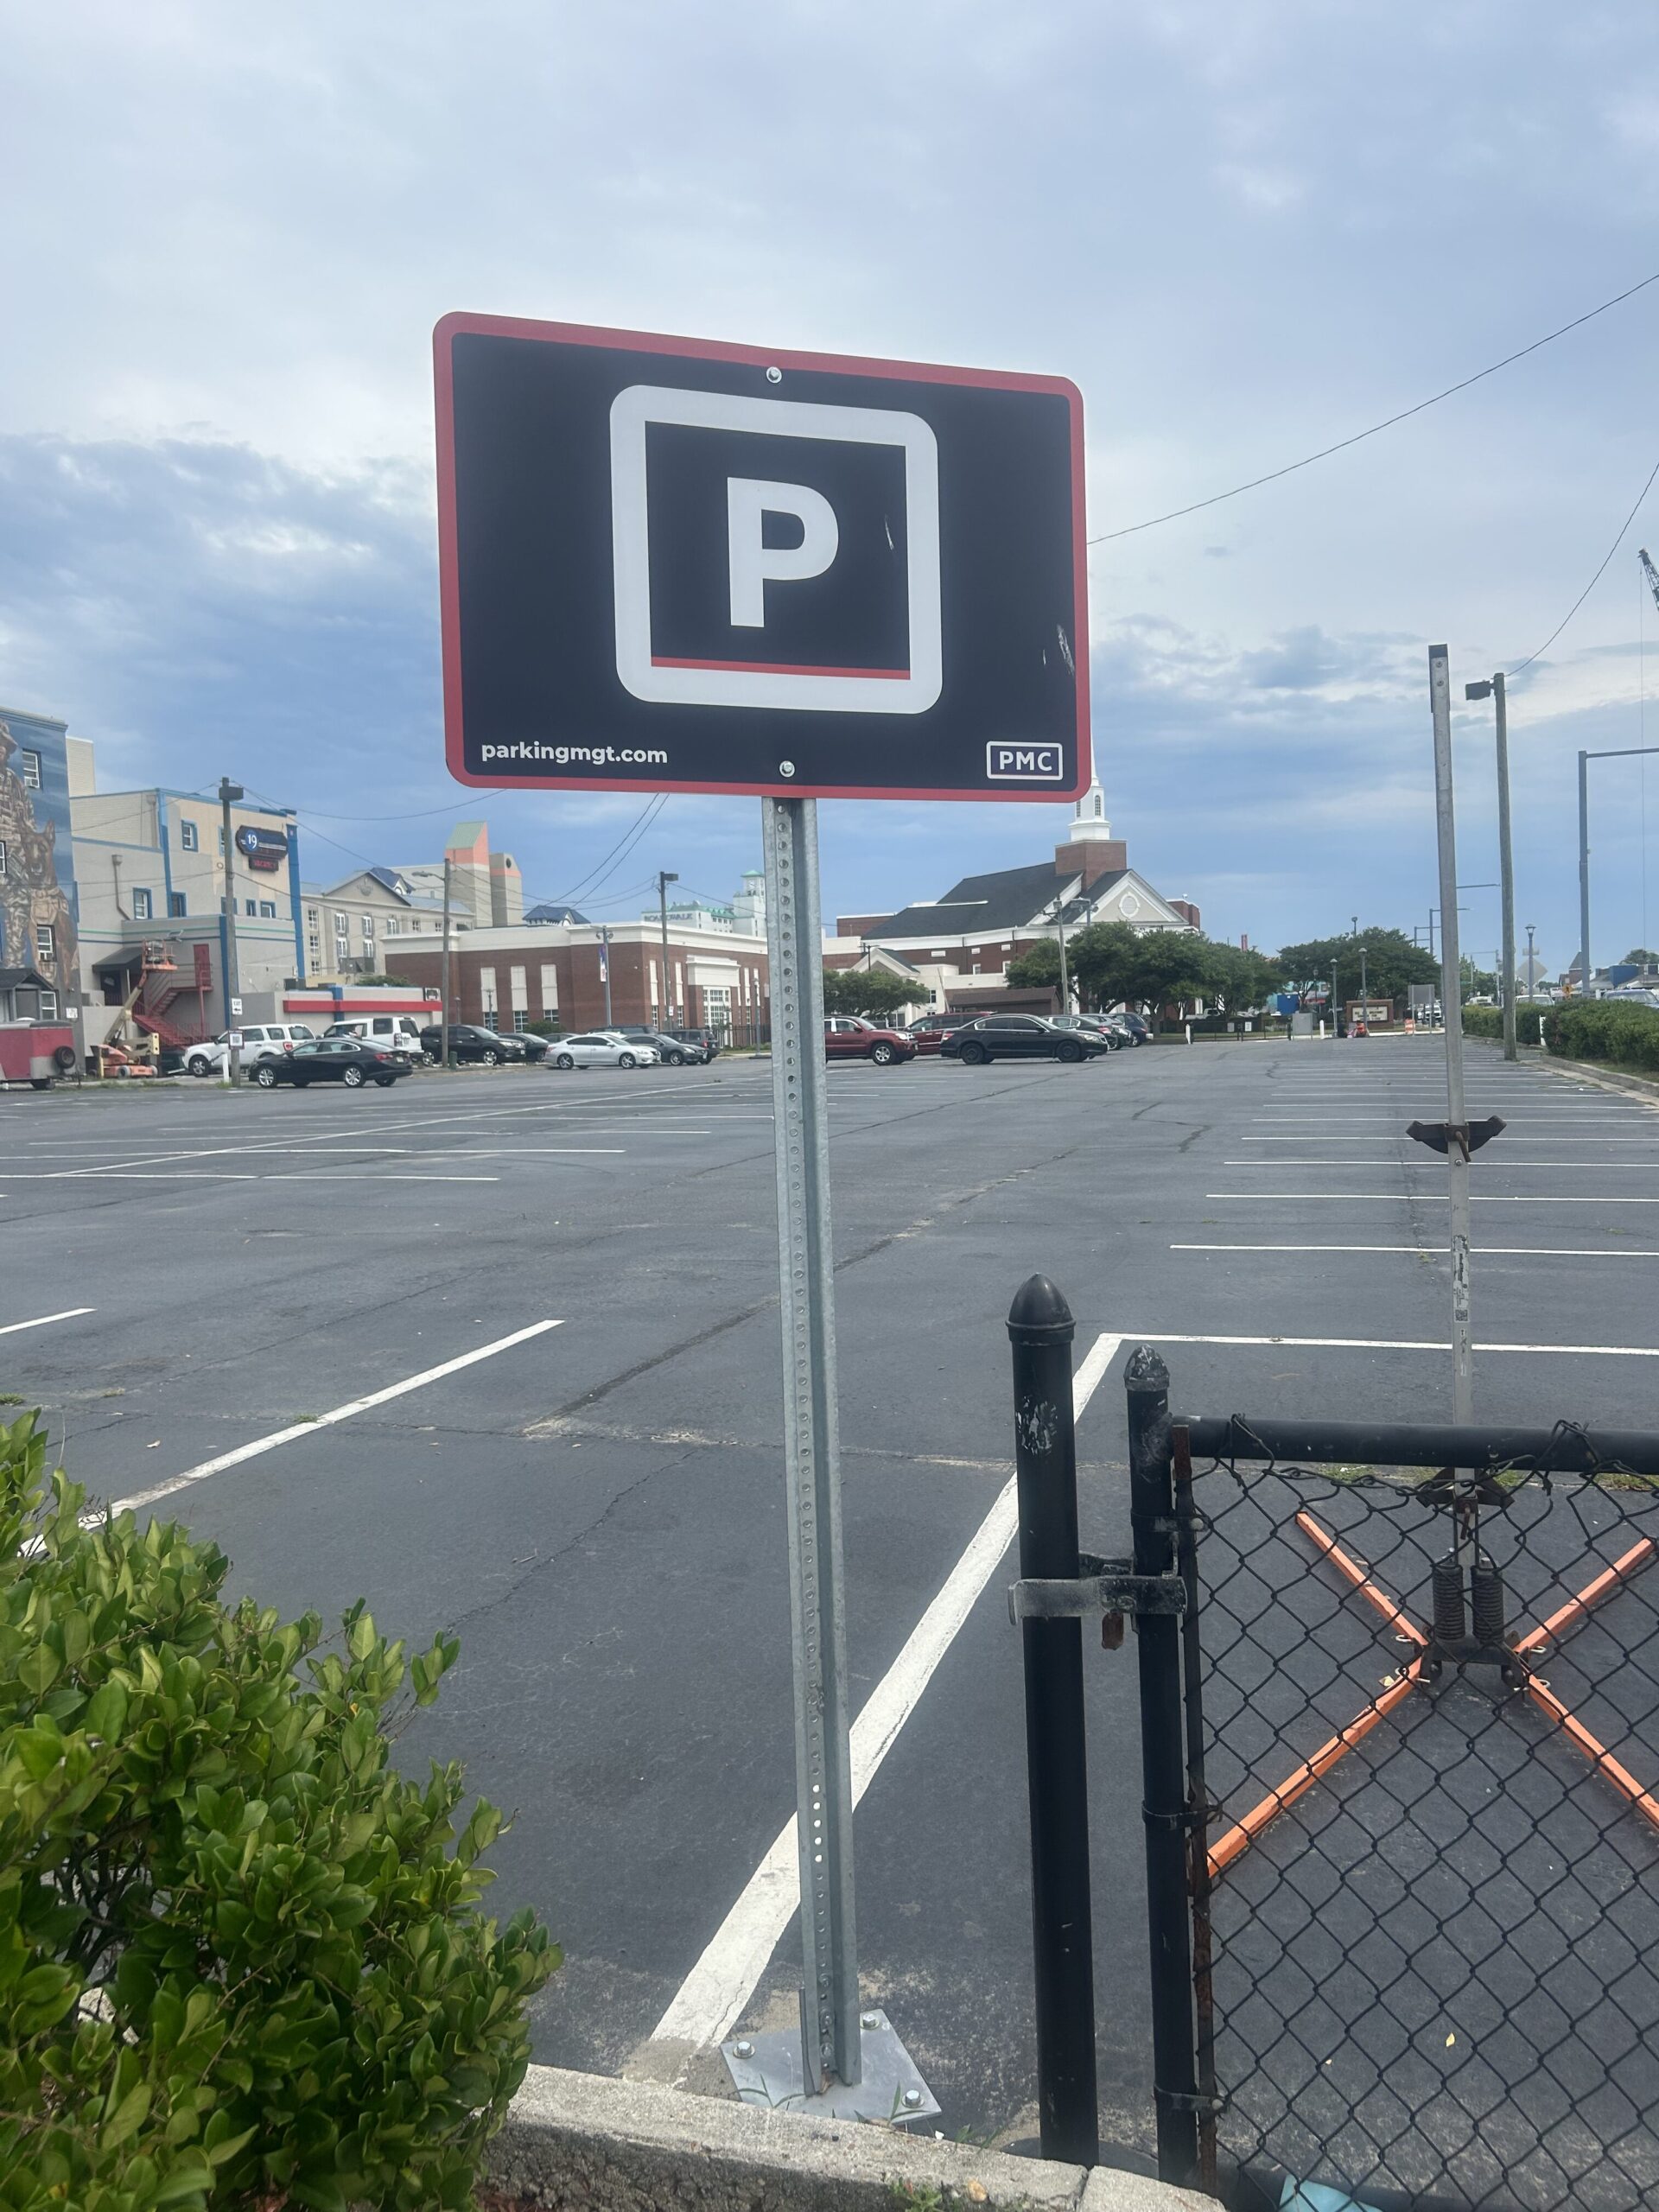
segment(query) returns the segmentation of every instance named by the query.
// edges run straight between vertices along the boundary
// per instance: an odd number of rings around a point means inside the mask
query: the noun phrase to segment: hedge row
[[[1503,1035],[1503,1015],[1501,1007],[1466,1005],[1461,1009],[1465,1035],[1475,1038],[1500,1040]],[[1545,1009],[1523,1003],[1517,1007],[1516,1032],[1518,1042],[1526,1046],[1539,1045]]]
[[[1562,1058],[1602,1061],[1659,1073],[1659,1009],[1605,1000],[1568,1002],[1551,1008],[1543,1020],[1543,1034],[1550,1052]]]

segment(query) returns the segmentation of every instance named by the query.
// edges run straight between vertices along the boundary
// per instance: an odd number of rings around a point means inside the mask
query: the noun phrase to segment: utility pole
[[[1472,1344],[1471,1311],[1470,1155],[1464,1081],[1452,766],[1447,647],[1440,644],[1430,648],[1429,668],[1433,740],[1441,931],[1442,994],[1447,1076],[1446,1155],[1449,1178],[1454,1421],[1462,1424],[1472,1420]]]
[[[605,1009],[605,1027],[607,1031],[613,1027],[613,1002],[609,959],[610,926],[601,925],[597,931],[601,944],[601,968],[604,990]]]
[[[663,1027],[667,1027],[673,1019],[674,1008],[671,998],[670,964],[666,890],[668,885],[679,880],[677,872],[659,871],[658,877],[660,913],[662,973],[661,1014]]]
[[[1500,986],[1503,1011],[1503,1057],[1511,1063],[1516,1059],[1514,899],[1505,679],[1500,670],[1491,679],[1465,684],[1465,700],[1475,701],[1491,696],[1495,702],[1497,775],[1503,943],[1502,947]]]
[[[442,942],[441,986],[442,1064],[447,1071],[454,1068],[453,1023],[454,1016],[451,999],[452,893],[452,872],[450,856],[446,850],[443,868]]]
[[[1535,969],[1534,944],[1535,925],[1526,925],[1528,938],[1527,973],[1527,984],[1528,999],[1530,1003],[1535,998]]]
[[[1362,942],[1360,949],[1360,983],[1361,1020],[1369,1033],[1369,1000],[1367,974],[1367,946]]]
[[[1055,914],[1058,933],[1060,970],[1060,992],[1063,1013],[1070,1013],[1070,993],[1066,944],[1064,918],[1064,897],[1056,899]]]
[[[221,806],[224,854],[224,933],[222,953],[224,1013],[226,1034],[225,1082],[233,1088],[239,1078],[238,1049],[232,1041],[238,1020],[233,1010],[239,995],[235,921],[235,901],[233,875],[233,836],[231,811],[232,805],[246,797],[244,788],[222,777],[218,793]]]

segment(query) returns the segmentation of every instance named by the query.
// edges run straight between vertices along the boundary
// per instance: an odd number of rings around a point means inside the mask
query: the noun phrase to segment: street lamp
[[[671,1003],[668,926],[666,890],[668,885],[679,880],[677,872],[658,871],[658,880],[659,893],[662,969],[661,1014],[664,1027],[669,1027],[673,1018],[673,1008]]]
[[[224,848],[224,927],[221,950],[224,1012],[226,1036],[226,1084],[234,1088],[239,1075],[238,1048],[232,1041],[235,1029],[234,1008],[238,995],[233,874],[233,840],[231,806],[246,798],[244,788],[222,777],[218,791],[222,817],[221,837]]]
[[[1527,988],[1529,1002],[1535,998],[1535,969],[1534,944],[1535,925],[1529,924],[1525,925],[1528,936],[1527,973]]]
[[[1516,1059],[1515,983],[1514,902],[1505,681],[1501,671],[1491,678],[1465,684],[1465,701],[1475,702],[1491,696],[1495,705],[1498,825],[1502,899],[1502,954],[1503,1054],[1507,1062]]]

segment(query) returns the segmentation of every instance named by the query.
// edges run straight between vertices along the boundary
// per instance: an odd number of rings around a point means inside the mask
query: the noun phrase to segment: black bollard
[[[1173,1614],[1147,1613],[1137,1623],[1157,2141],[1160,2180],[1190,2189],[1198,2185],[1198,2110],[1187,1850],[1179,1623]],[[1131,1518],[1135,1573],[1165,1577],[1174,1564],[1175,1520],[1167,1368],[1157,1352],[1144,1345],[1133,1351],[1126,1370]]]
[[[1046,2158],[1090,2167],[1098,2161],[1098,2141],[1087,1783],[1080,1619],[1022,1621],[1031,1840],[1036,2026],[1041,2150]],[[1076,1580],[1079,1572],[1071,1355],[1075,1323],[1065,1297],[1045,1276],[1034,1274],[1015,1295],[1007,1323],[1013,1350],[1020,1573],[1024,1579]]]

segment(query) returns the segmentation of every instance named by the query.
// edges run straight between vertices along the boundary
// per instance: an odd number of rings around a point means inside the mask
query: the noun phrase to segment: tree
[[[1624,957],[1626,963],[1634,964],[1640,969],[1645,970],[1659,968],[1659,953],[1650,949],[1638,946],[1631,949]]]
[[[1058,943],[1052,939],[1043,939],[1033,944],[1010,963],[1007,970],[1007,981],[1012,986],[1021,988],[1058,988],[1062,978]]]
[[[887,1020],[906,1006],[925,1006],[931,995],[919,978],[901,978],[887,969],[872,966],[868,969],[823,969],[824,1008],[826,1015],[855,1015],[878,1021]]]
[[[1210,957],[1215,949],[1197,931],[1170,930],[1135,931],[1126,922],[1096,924],[1079,932],[1068,944],[1071,972],[1084,996],[1101,1007],[1121,1002],[1156,1009],[1169,1001],[1205,995],[1211,988]]]
[[[1281,973],[1297,984],[1328,983],[1335,974],[1342,998],[1357,998],[1360,975],[1360,951],[1366,951],[1366,987],[1373,997],[1404,1001],[1411,983],[1438,983],[1440,973],[1439,960],[1399,930],[1368,927],[1357,935],[1345,934],[1283,947],[1276,958]]]
[[[1254,950],[1213,943],[1208,946],[1210,978],[1208,994],[1225,1013],[1236,1014],[1262,1007],[1268,996],[1279,988],[1285,970],[1278,961]]]

